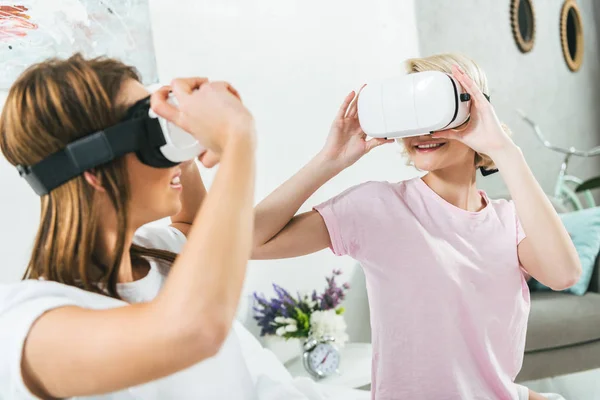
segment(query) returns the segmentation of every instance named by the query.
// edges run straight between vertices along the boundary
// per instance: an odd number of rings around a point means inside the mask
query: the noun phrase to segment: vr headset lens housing
[[[199,156],[205,150],[193,136],[166,120],[155,115],[150,109],[150,96],[137,102],[128,110],[124,119],[118,124],[101,131],[85,136],[69,144],[63,149],[32,166],[17,166],[19,173],[30,185],[38,195],[43,195],[90,169],[109,162],[128,153],[134,152],[142,163],[157,168],[167,168]],[[176,104],[172,96],[170,103]]]
[[[367,85],[362,91],[358,99],[358,114],[360,125],[368,136],[382,138],[398,138],[422,135],[441,130],[454,128],[466,122],[469,116],[470,102],[470,97],[462,93],[462,88],[456,80],[445,73],[434,71],[427,71],[387,79]]]
[[[417,136],[458,127],[469,121],[470,112],[470,96],[452,76],[438,71],[427,71],[390,78],[365,86],[361,92],[357,104],[359,121],[362,129],[367,135],[377,138],[399,138]],[[487,169],[480,167],[481,173],[485,176],[495,173],[497,169]],[[484,94],[489,102],[489,96]]]

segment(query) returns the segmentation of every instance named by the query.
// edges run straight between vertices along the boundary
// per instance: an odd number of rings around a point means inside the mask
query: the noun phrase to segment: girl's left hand
[[[326,160],[333,162],[341,169],[349,167],[374,148],[395,141],[379,138],[374,138],[368,139],[366,134],[362,129],[358,117],[358,95],[353,90],[346,98],[340,108],[334,120],[322,152]]]
[[[208,149],[199,156],[198,155],[198,160],[202,163],[205,168],[211,168],[218,164],[220,161],[220,155]]]
[[[458,129],[452,129],[434,133],[432,138],[442,138],[460,141],[479,153],[487,155],[493,159],[493,155],[514,144],[512,140],[503,129],[497,117],[493,107],[470,77],[463,72],[456,64],[453,68],[453,77],[458,81],[471,97],[470,119],[464,128]]]

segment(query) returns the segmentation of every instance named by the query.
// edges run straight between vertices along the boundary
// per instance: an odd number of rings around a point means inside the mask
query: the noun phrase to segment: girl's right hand
[[[219,156],[231,138],[238,137],[254,138],[254,121],[251,114],[242,103],[236,90],[226,82],[210,82],[205,78],[180,78],[172,81],[171,86],[166,86],[155,92],[152,96],[152,109],[159,115],[169,120],[196,137],[206,148]],[[175,107],[167,102],[170,90],[175,96],[179,104]]]
[[[357,95],[353,90],[345,99],[338,112],[332,125],[325,145],[321,153],[328,161],[332,162],[340,169],[346,168],[353,164],[375,147],[388,143],[392,143],[394,139],[386,139],[374,138],[367,140],[367,136],[360,126],[358,118],[357,103],[360,92]]]

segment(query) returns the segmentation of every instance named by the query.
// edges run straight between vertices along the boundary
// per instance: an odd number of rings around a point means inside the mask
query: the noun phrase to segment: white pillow
[[[289,372],[281,362],[277,358],[273,352],[264,348],[260,343],[239,321],[235,321],[233,327],[240,344],[245,362],[255,384],[260,375],[265,375],[275,381],[283,383],[291,382],[293,378]]]

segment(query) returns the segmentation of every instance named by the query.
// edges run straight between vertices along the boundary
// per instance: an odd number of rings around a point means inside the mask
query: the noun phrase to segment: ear
[[[87,183],[92,186],[95,190],[97,190],[101,192],[105,192],[105,189],[101,184],[100,178],[97,176],[95,170],[91,169],[93,170],[85,171],[83,175]]]

